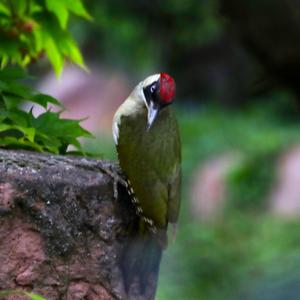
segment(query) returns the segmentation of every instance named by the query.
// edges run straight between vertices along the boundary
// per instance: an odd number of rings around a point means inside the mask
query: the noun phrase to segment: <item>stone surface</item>
[[[50,300],[63,299],[86,299],[97,300],[120,299],[154,299],[158,268],[151,270],[142,289],[136,282],[139,278],[139,270],[135,273],[134,280],[124,285],[127,270],[123,268],[129,256],[125,253],[135,239],[138,221],[124,187],[118,185],[118,199],[114,199],[114,179],[119,171],[117,166],[112,163],[83,158],[57,156],[19,151],[10,151],[0,150],[0,290],[13,289],[21,289],[40,294]],[[26,299],[19,296],[10,296],[5,299]],[[160,255],[156,259],[159,266]],[[142,258],[146,253],[140,253]]]

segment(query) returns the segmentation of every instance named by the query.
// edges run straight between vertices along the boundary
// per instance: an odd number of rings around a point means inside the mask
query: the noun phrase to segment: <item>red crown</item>
[[[166,73],[161,73],[160,76],[160,92],[159,90],[161,100],[165,103],[167,104],[171,103],[175,95],[176,89],[176,85],[174,80],[171,76]]]

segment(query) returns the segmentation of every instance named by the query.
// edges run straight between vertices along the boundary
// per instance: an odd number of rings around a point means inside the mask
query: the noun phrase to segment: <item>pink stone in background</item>
[[[87,118],[81,124],[84,128],[94,133],[101,132],[111,133],[111,125],[114,112],[129,94],[130,90],[128,78],[124,75],[116,72],[108,71],[102,68],[90,67],[91,71],[88,73],[74,66],[66,66],[60,78],[58,80],[53,73],[52,73],[41,80],[38,89],[42,92],[53,96],[62,102],[66,109],[62,114],[63,118],[82,119]],[[39,114],[45,110],[37,105],[33,110],[35,115]]]
[[[279,159],[277,169],[277,180],[274,187],[269,200],[270,206],[271,211],[275,214],[280,216],[293,217],[299,216],[300,212],[300,146],[298,145],[284,153]]]
[[[218,217],[222,212],[226,198],[226,174],[239,157],[239,155],[229,154],[225,154],[214,158],[200,164],[194,174],[190,190],[191,208],[193,215],[201,220],[212,220]]]

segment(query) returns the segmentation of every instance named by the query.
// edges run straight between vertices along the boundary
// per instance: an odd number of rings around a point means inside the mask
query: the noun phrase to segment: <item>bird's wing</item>
[[[180,136],[178,126],[175,117],[173,122],[174,126],[174,132],[172,136],[172,140],[174,152],[174,168],[169,181],[168,188],[168,222],[173,223],[177,223],[178,218],[179,214],[181,197],[181,147]]]
[[[117,147],[120,164],[128,179],[135,195],[141,210],[141,214],[154,221],[157,227],[164,228],[168,222],[176,222],[178,215],[180,196],[180,142],[178,128],[175,118],[169,109],[166,108],[161,114],[152,128],[146,132],[147,117],[146,110],[141,117],[133,114],[129,116],[122,116],[118,127],[120,132]]]

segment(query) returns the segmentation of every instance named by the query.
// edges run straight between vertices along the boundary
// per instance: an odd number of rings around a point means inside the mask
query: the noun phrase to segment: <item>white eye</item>
[[[150,88],[150,92],[153,93],[155,92],[155,86],[153,84]]]

